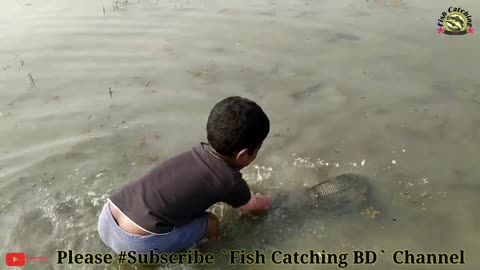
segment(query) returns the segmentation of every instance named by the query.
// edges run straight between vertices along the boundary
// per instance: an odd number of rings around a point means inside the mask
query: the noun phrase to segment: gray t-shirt
[[[158,165],[147,174],[139,179],[128,184],[110,197],[110,201],[135,223],[147,231],[154,233],[165,233],[165,226],[180,226],[190,222],[196,217],[202,214],[211,206],[218,202],[224,202],[236,208],[246,204],[250,199],[251,194],[249,187],[239,171],[228,165],[225,161],[214,155],[208,144],[201,143],[190,150],[169,159]]]

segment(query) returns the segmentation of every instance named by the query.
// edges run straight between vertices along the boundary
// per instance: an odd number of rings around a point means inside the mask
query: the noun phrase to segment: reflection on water
[[[211,208],[222,219],[223,249],[260,248],[264,251],[305,252],[350,253],[354,250],[371,250],[380,254],[375,269],[400,269],[391,260],[394,250],[452,253],[464,248],[468,269],[480,263],[474,254],[480,248],[478,202],[478,158],[480,130],[480,83],[477,74],[479,36],[475,34],[455,37],[436,34],[437,18],[452,4],[447,1],[294,1],[123,1],[61,1],[5,0],[0,11],[0,123],[0,210],[2,229],[2,251],[22,250],[33,256],[49,256],[49,263],[30,265],[26,269],[61,269],[54,262],[56,249],[72,249],[78,252],[110,252],[101,244],[96,231],[97,216],[106,198],[120,186],[140,176],[157,163],[205,139],[205,122],[212,104],[227,95],[241,95],[257,101],[271,117],[272,131],[255,163],[242,172],[254,190],[273,194],[308,187],[335,175],[353,173],[368,176],[372,189],[369,206],[347,215],[312,214],[307,208],[294,219],[278,216],[254,219],[242,216],[222,203]],[[244,269],[271,268],[302,269],[339,269],[338,264],[324,265],[242,265]],[[468,0],[460,4],[472,14],[474,26],[480,9],[478,1]],[[206,269],[224,269],[229,266],[220,250],[216,250],[217,263]],[[433,265],[412,266],[407,269],[438,269]]]

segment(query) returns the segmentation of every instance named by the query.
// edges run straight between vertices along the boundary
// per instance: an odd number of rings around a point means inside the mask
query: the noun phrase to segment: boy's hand
[[[257,205],[260,210],[264,210],[265,211],[269,209],[270,208],[271,200],[268,196],[263,195],[259,193],[258,193],[256,194],[255,194],[257,201]]]
[[[262,195],[258,193],[257,194],[251,193],[251,198],[249,202],[240,208],[242,211],[255,215],[260,214],[268,210],[270,206],[271,202],[271,199],[267,196]]]

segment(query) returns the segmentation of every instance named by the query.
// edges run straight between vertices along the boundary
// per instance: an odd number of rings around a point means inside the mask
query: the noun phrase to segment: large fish
[[[272,204],[272,208],[273,212],[280,212],[285,215],[291,215],[295,216],[300,210],[302,213],[309,212],[322,212],[331,215],[336,215],[350,213],[361,209],[368,202],[369,184],[368,178],[360,175],[352,174],[341,174],[311,187],[291,192],[284,192],[276,196]]]
[[[232,245],[237,245],[239,241],[238,236],[243,235],[253,238],[256,242],[260,238],[261,245],[265,244],[270,245],[283,241],[285,238],[291,237],[291,233],[296,233],[302,225],[317,221],[323,221],[327,218],[352,214],[359,214],[368,207],[369,189],[369,179],[363,176],[354,174],[342,174],[310,187],[292,191],[283,191],[276,194],[272,195],[272,205],[270,210],[266,213],[256,218],[248,217],[228,217],[229,222],[224,229],[222,235],[224,239],[229,239],[233,242]]]

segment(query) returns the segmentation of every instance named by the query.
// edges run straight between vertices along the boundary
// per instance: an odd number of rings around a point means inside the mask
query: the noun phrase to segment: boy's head
[[[234,96],[222,100],[215,105],[209,114],[207,125],[207,138],[210,145],[216,152],[229,159],[234,166],[240,169],[249,165],[256,157],[257,153],[270,130],[270,123],[268,117],[261,108],[254,102],[245,98]]]

